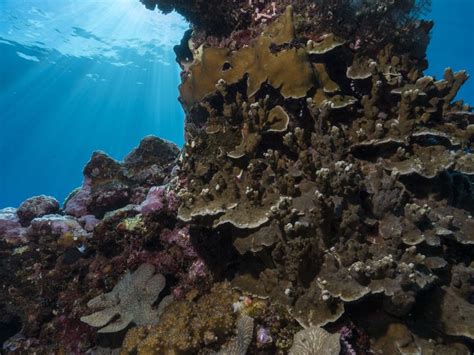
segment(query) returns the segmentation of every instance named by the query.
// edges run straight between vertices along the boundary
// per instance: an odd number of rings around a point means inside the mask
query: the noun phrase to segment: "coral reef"
[[[231,342],[217,353],[223,355],[228,354],[246,354],[253,337],[254,322],[253,318],[246,315],[242,315],[236,322],[236,328],[237,330],[236,339]]]
[[[192,291],[182,300],[171,303],[163,312],[159,324],[151,327],[139,327],[131,329],[127,334],[122,349],[122,354],[128,354],[135,353],[140,354],[187,353],[194,353],[207,346],[219,347],[226,340],[226,336],[232,335],[235,322],[235,317],[232,311],[232,305],[238,296],[234,293],[228,283],[215,284],[210,292],[198,298],[197,292]],[[238,338],[235,344],[243,346],[248,344],[248,336],[246,330],[248,318],[244,318],[241,325],[244,329],[238,330],[241,335],[242,339]]]
[[[176,146],[153,136],[144,138],[138,147],[126,157],[123,162],[118,162],[101,152],[95,152],[84,169],[84,182],[81,188],[74,190],[66,200],[64,208],[65,212],[76,217],[81,217],[85,215],[94,215],[100,218],[106,213],[125,206],[130,203],[139,204],[144,200],[148,188],[166,183],[167,178],[179,151]]]
[[[158,9],[165,13],[176,11],[183,15],[192,25],[195,33],[192,39],[199,48],[203,37],[207,37],[206,41],[233,49],[248,43],[249,38],[255,37],[269,23],[283,13],[288,5],[293,5],[297,13],[296,28],[305,38],[318,41],[324,39],[323,35],[333,33],[350,41],[351,48],[364,51],[377,49],[382,44],[391,42],[418,55],[423,55],[429,39],[426,33],[431,27],[431,23],[419,20],[420,15],[425,14],[430,8],[431,0],[380,0],[363,2],[351,0],[318,0],[314,1],[302,0],[295,1],[285,0],[276,1],[266,0],[239,0],[227,1],[211,0],[207,1],[193,0],[139,0],[149,9]]]
[[[0,235],[2,236],[2,240],[9,244],[18,244],[24,242],[25,240],[26,229],[22,227],[19,219],[16,212],[18,210],[14,208],[6,208],[0,210]]]
[[[0,251],[1,255],[0,278],[3,286],[0,290],[0,305],[3,313],[2,326],[15,332],[2,340],[5,351],[15,353],[83,353],[100,345],[101,338],[97,336],[97,331],[79,319],[98,326],[93,320],[108,312],[100,321],[100,334],[117,330],[130,324],[155,323],[161,310],[171,300],[170,296],[164,296],[158,308],[153,305],[167,277],[166,295],[176,288],[180,290],[192,289],[197,282],[203,289],[210,284],[208,272],[187,238],[186,228],[177,224],[176,216],[177,202],[174,192],[155,185],[172,180],[171,171],[178,152],[177,147],[154,137],[146,137],[137,149],[128,155],[123,162],[115,162],[104,154],[95,154],[85,170],[85,183],[82,189],[67,200],[62,210],[54,199],[41,196],[27,200],[20,209],[8,208],[0,211]],[[101,203],[111,196],[110,192],[121,182],[131,191],[125,206]],[[147,195],[154,196],[154,191],[160,191],[161,208],[149,208],[145,216],[140,213]],[[91,315],[87,305],[106,309]],[[103,207],[95,216],[91,214],[99,204]],[[147,283],[148,288],[142,289],[140,280]],[[158,274],[152,276],[154,268]],[[174,246],[167,249],[174,242]]]
[[[447,69],[442,79],[425,76],[425,52],[432,23],[418,19],[429,1],[396,0],[234,1],[141,0],[148,8],[180,12],[193,26],[175,48],[181,72],[180,100],[186,113],[186,143],[181,153],[174,145],[149,136],[120,163],[97,151],[84,169],[84,184],[70,195],[62,208],[51,198],[39,197],[27,201],[18,209],[0,210],[0,302],[5,315],[1,321],[19,332],[4,338],[7,352],[80,353],[121,347],[122,354],[201,353],[328,353],[333,354],[404,353],[467,354],[473,351],[474,209],[474,115],[470,106],[454,99],[468,74]],[[88,304],[103,310],[91,314]]]
[[[422,75],[426,66],[425,51],[431,25],[416,18],[427,2],[367,2],[358,12],[353,9],[359,3],[347,1],[292,2],[290,7],[284,2],[241,2],[241,14],[234,13],[235,2],[215,8],[231,27],[216,33],[204,12],[199,22],[190,11],[202,11],[200,2],[176,3],[172,5],[194,25],[188,43],[194,59],[183,72],[180,99],[187,113],[186,142],[180,162],[181,187],[178,194],[182,202],[177,215],[180,220],[195,226],[192,230],[209,246],[225,237],[235,247],[235,253],[221,252],[229,258],[220,262],[233,265],[231,277],[233,286],[244,292],[270,299],[286,306],[303,327],[322,327],[345,319],[356,302],[381,298],[380,308],[390,316],[408,322],[411,314],[424,307],[421,300],[449,285],[456,269],[472,267],[472,217],[474,202],[472,172],[473,115],[469,106],[453,99],[468,75],[447,69],[442,80]],[[458,301],[459,309],[449,308],[454,315],[438,316],[421,336],[434,338],[441,344],[456,344],[455,336],[473,339],[463,330],[470,321],[462,316],[464,307],[469,308],[471,294],[464,294],[465,303]],[[242,41],[237,40],[242,20],[253,6],[266,15],[248,19],[249,35]],[[441,310],[454,295],[448,292],[434,298],[433,308]],[[204,251],[202,256],[209,264],[216,255]],[[334,19],[318,22],[330,10]],[[420,336],[420,330],[410,326],[408,331]],[[149,1],[161,8],[165,1]]]
[[[43,215],[53,214],[59,211],[59,202],[52,197],[43,195],[30,198],[23,202],[19,207],[16,212],[17,215],[22,225],[27,225],[35,218],[45,216]]]

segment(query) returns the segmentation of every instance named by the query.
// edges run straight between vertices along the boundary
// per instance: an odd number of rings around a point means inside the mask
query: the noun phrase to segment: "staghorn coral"
[[[93,327],[100,328],[99,333],[113,333],[118,332],[124,329],[131,323],[138,325],[156,324],[163,310],[172,300],[171,296],[164,297],[155,311],[151,306],[165,286],[165,279],[163,275],[159,274],[155,274],[155,268],[149,264],[143,264],[133,273],[127,272],[124,276],[111,292],[100,295],[94,298],[87,303],[88,307],[97,311],[90,315],[81,317],[81,321]]]

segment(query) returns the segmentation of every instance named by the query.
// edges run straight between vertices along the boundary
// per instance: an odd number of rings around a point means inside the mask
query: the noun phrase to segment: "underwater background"
[[[27,197],[39,194],[53,195],[61,201],[76,187],[81,184],[83,168],[94,150],[103,150],[116,159],[122,159],[145,135],[153,134],[182,146],[184,139],[184,115],[178,100],[179,70],[172,47],[179,42],[188,25],[180,16],[174,13],[166,15],[146,10],[137,0],[0,0],[0,207],[17,206]],[[431,13],[425,16],[436,21],[428,51],[429,67],[426,74],[441,78],[445,67],[450,66],[456,71],[463,69],[474,74],[474,49],[472,45],[474,0],[434,0]],[[474,80],[469,80],[457,96],[472,104],[474,100]]]

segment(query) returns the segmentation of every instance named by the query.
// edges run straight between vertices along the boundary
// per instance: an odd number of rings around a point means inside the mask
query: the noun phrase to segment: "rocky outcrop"
[[[66,213],[79,217],[91,214],[101,218],[105,213],[125,206],[130,203],[140,204],[146,196],[147,191],[150,187],[166,183],[179,151],[175,145],[164,141],[154,136],[144,138],[136,149],[126,156],[123,162],[116,161],[102,152],[94,152],[93,156],[84,169],[84,181],[82,187],[74,190],[66,200],[64,209]]]
[[[33,219],[58,212],[60,207],[58,201],[52,197],[43,195],[30,198],[23,202],[16,211],[16,215],[18,216],[19,220],[23,226],[27,226]]]
[[[171,277],[166,293],[159,298],[163,309],[174,294],[177,299],[198,284],[204,288],[209,282],[209,273],[190,242],[187,228],[178,225],[176,220],[177,200],[168,183],[173,178],[171,173],[178,151],[177,147],[154,137],[146,137],[135,150],[128,155],[123,162],[117,162],[103,153],[95,153],[85,169],[85,183],[79,191],[73,192],[62,211],[57,200],[43,196],[35,197],[24,202],[19,209],[9,208],[0,211],[0,279],[3,286],[0,290],[0,305],[3,311],[2,327],[19,333],[8,340],[2,336],[3,350],[7,353],[49,353],[54,352],[83,353],[97,344],[96,330],[89,325],[103,328],[100,332],[119,332],[131,322],[145,324],[163,311],[151,306],[164,287],[165,277]],[[89,306],[99,311],[90,315]],[[150,270],[156,270],[157,275],[150,277]],[[115,316],[119,314],[123,317],[118,320]],[[124,195],[116,191],[128,191]],[[126,278],[119,282],[124,273]],[[123,200],[115,197],[123,195]]]

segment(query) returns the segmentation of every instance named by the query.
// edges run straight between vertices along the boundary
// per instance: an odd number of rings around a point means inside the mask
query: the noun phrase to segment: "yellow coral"
[[[138,215],[133,217],[124,219],[118,226],[118,230],[125,232],[136,232],[144,229],[145,227],[141,215]]]
[[[243,79],[246,74],[248,75],[247,82],[248,86],[247,91],[248,96],[252,96],[258,91],[262,84],[266,82],[275,88],[279,88],[284,97],[302,98],[316,84],[316,77],[310,62],[308,52],[303,48],[291,48],[282,50],[275,53],[271,50],[271,45],[281,45],[290,42],[295,39],[295,34],[293,20],[293,13],[291,5],[279,19],[269,26],[267,30],[248,47],[242,48],[234,53],[224,48],[203,48],[202,55],[190,68],[191,75],[185,80],[180,89],[181,93],[181,99],[185,106],[190,107],[201,100],[216,89],[216,84],[222,79],[228,84],[233,84]]]
[[[228,336],[232,334],[234,329],[235,319],[232,309],[232,305],[238,298],[228,283],[220,283],[215,285],[209,293],[199,298],[190,297],[170,304],[164,312],[157,326],[132,328],[126,335],[121,351],[122,355],[135,353],[139,355],[168,354],[176,354],[191,353],[212,343],[222,344]]]

